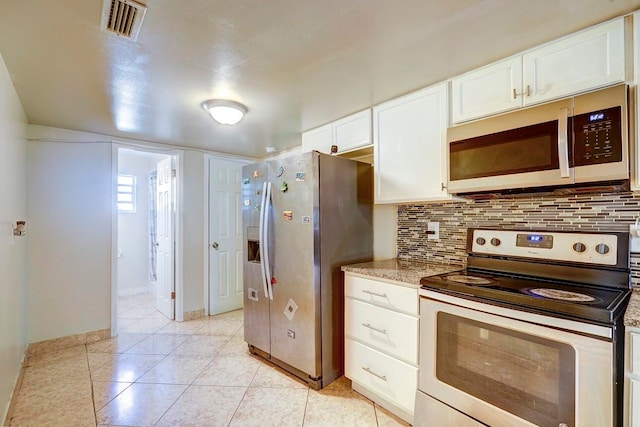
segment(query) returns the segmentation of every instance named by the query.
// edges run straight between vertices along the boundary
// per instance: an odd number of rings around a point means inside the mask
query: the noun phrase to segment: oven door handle
[[[558,136],[557,141],[560,176],[562,178],[566,178],[570,177],[569,166],[568,139],[567,135],[568,123],[568,108],[561,108],[559,112],[558,121]]]

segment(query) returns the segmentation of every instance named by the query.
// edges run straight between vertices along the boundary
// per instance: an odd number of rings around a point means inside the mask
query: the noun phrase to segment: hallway
[[[23,382],[10,421],[10,426],[93,426],[97,425],[148,426],[202,425],[211,426],[402,426],[408,425],[350,389],[350,381],[343,377],[319,392],[267,362],[250,355],[243,339],[243,310],[186,322],[170,322],[155,310],[155,299],[148,293],[119,298],[119,336],[112,339],[53,352],[34,354],[26,360]]]

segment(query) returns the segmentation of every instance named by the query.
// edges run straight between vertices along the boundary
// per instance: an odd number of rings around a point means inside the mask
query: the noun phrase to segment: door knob
[[[218,242],[215,242],[211,244],[211,247],[217,250],[219,247],[219,246]]]

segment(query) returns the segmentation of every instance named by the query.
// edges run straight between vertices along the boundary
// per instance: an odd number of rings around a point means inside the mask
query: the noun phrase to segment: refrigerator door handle
[[[266,244],[264,232],[265,226],[265,218],[264,218],[266,202],[267,183],[264,181],[262,191],[260,208],[259,229],[259,240],[260,238],[259,250],[261,269],[262,282],[265,296],[267,299],[269,296],[267,285],[267,277],[265,269],[265,246]]]
[[[270,300],[273,300],[273,295],[272,280],[270,268],[269,251],[269,216],[271,201],[271,197],[272,185],[270,181],[266,185],[266,194],[264,208],[264,234],[263,232],[264,244],[260,246],[264,248],[264,256],[263,261],[266,278],[265,285],[268,290],[268,296]]]

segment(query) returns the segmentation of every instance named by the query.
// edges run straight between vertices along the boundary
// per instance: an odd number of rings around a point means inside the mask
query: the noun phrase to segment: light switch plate
[[[631,224],[633,225],[630,225],[630,239],[629,244],[631,253],[640,253],[640,237],[635,237],[635,234],[639,234],[640,230],[637,230],[637,228],[635,224]]]
[[[427,227],[428,231],[432,231],[435,233],[431,233],[427,235],[428,240],[439,240],[439,222],[428,222]]]

